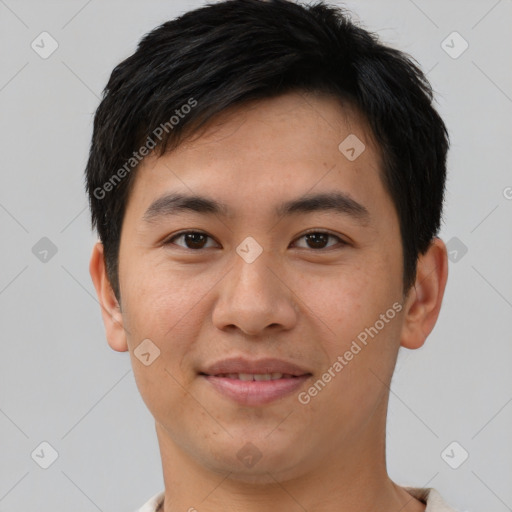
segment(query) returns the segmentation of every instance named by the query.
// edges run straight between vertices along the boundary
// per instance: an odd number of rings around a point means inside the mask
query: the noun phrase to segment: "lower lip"
[[[238,403],[242,405],[261,405],[266,404],[290,394],[299,389],[312,375],[305,375],[297,377],[264,381],[245,381],[224,377],[202,375],[217,391]]]

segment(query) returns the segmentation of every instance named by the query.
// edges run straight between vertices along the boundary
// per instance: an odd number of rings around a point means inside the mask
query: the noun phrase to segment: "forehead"
[[[229,153],[233,145],[237,145],[247,153],[255,150],[260,158],[265,158],[266,154],[277,157],[273,149],[288,150],[279,154],[289,160],[308,155],[317,157],[323,152],[327,157],[334,149],[339,151],[338,145],[349,135],[357,136],[380,162],[380,150],[366,119],[359,109],[350,102],[324,93],[309,93],[296,91],[270,98],[256,100],[228,108],[209,121],[202,129],[188,137],[174,150],[175,154],[192,150],[215,150],[217,154],[221,154],[223,149]],[[229,158],[237,158],[231,152]]]
[[[207,124],[203,129],[187,138],[176,148],[159,158],[152,154],[142,162],[136,173],[134,190],[137,202],[146,204],[169,190],[203,195],[207,192],[219,200],[234,205],[233,210],[255,207],[274,209],[277,203],[313,192],[327,192],[337,188],[350,195],[372,202],[380,185],[381,157],[365,119],[353,106],[330,96],[294,92],[274,98],[256,101],[225,111]]]

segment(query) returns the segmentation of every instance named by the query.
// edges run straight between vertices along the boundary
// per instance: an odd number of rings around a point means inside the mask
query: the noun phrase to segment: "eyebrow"
[[[366,207],[356,201],[346,194],[339,192],[308,194],[281,204],[275,210],[276,216],[287,216],[315,212],[325,212],[330,211],[350,217],[362,224],[369,222],[370,214]],[[149,223],[154,222],[161,218],[177,214],[183,211],[188,211],[208,215],[220,215],[226,217],[233,217],[233,213],[226,204],[205,196],[176,194],[171,193],[156,199],[149,207],[143,215],[143,220]]]

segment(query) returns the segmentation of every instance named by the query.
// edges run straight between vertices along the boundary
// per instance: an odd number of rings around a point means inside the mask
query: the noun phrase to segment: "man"
[[[116,351],[129,351],[137,386],[155,421],[166,489],[148,501],[140,511],[265,511],[270,510],[420,512],[451,510],[435,490],[399,487],[386,474],[385,431],[390,382],[399,348],[419,349],[437,321],[447,278],[447,253],[438,236],[444,194],[448,133],[432,102],[432,91],[424,75],[407,56],[380,43],[376,37],[352,23],[344,11],[323,3],[308,7],[284,0],[233,0],[218,2],[190,12],[153,30],[142,39],[135,53],[115,67],[97,111],[86,177],[93,222],[101,237],[91,256],[90,271],[100,301],[109,345]]]

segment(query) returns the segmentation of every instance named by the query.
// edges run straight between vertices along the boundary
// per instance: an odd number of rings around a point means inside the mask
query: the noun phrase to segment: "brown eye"
[[[340,238],[336,236],[326,232],[310,232],[300,237],[298,240],[305,239],[307,245],[299,248],[319,249],[323,249],[331,247],[337,243],[327,245],[330,239],[334,240],[345,246],[345,242]]]
[[[176,235],[166,241],[164,245],[174,244],[187,249],[197,250],[200,249],[207,248],[206,244],[208,239],[212,238],[204,233],[195,231],[190,231],[188,232],[183,232]],[[182,239],[184,245],[175,242]]]
[[[197,250],[208,248],[217,246],[215,245],[208,245],[208,240],[214,240],[210,236],[205,233],[196,231],[190,231],[177,234],[167,240],[163,245],[177,245],[186,249]],[[318,231],[319,232],[311,232],[301,236],[298,240],[304,239],[306,244],[298,247],[308,249],[319,250],[329,248],[337,245],[346,245],[346,243],[339,237],[330,233]]]

